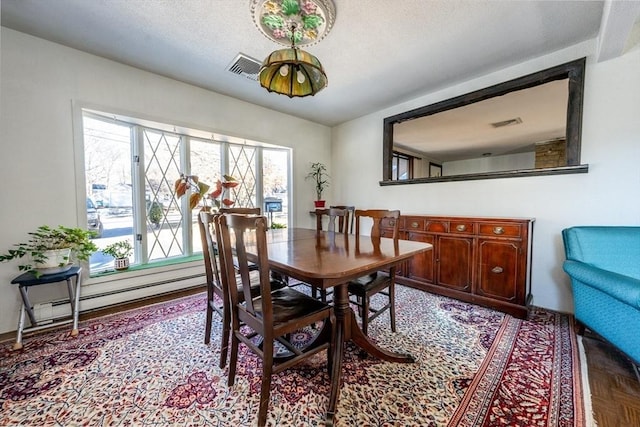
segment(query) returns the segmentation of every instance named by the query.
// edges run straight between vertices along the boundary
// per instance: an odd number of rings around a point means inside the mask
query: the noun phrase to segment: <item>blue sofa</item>
[[[566,260],[562,267],[571,279],[576,320],[614,345],[629,357],[636,365],[640,365],[640,227],[616,226],[577,226],[562,230]]]

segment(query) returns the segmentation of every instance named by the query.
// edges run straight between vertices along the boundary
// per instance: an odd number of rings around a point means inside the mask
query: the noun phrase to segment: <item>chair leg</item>
[[[220,359],[219,366],[221,369],[225,367],[227,361],[227,357],[229,344],[231,325],[231,316],[229,308],[225,306],[223,309],[222,328],[221,348],[220,353]]]
[[[238,351],[239,340],[236,335],[236,332],[234,331],[231,338],[231,352],[229,366],[228,382],[228,386],[232,386],[234,385],[236,370]]]
[[[396,332],[395,311],[395,284],[391,283],[388,290],[389,292],[389,301],[390,323],[392,332]]]
[[[331,326],[331,335],[328,337],[330,344],[327,350],[327,360],[328,372],[330,379],[333,371],[333,353],[335,350],[334,346],[333,337],[335,336],[336,332],[337,325],[335,317],[332,315],[330,318],[325,320],[325,322],[330,322]]]
[[[369,309],[370,303],[370,298],[367,296],[363,296],[362,299],[362,330],[365,335],[368,335]]]
[[[258,426],[266,426],[267,413],[269,405],[271,380],[273,365],[273,339],[267,340],[265,337],[264,352],[263,369],[261,391],[258,418]]]
[[[325,289],[320,289],[320,293],[321,301],[324,303],[328,302],[327,301],[327,293]]]
[[[207,304],[206,321],[205,327],[205,331],[204,344],[207,345],[210,343],[213,315],[212,317],[213,311],[211,307],[212,302],[208,300]]]

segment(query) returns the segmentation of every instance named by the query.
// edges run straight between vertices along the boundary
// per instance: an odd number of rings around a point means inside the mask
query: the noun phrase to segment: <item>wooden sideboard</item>
[[[398,269],[396,282],[420,289],[499,310],[520,318],[526,318],[531,297],[531,251],[533,219],[498,218],[403,215],[400,219],[401,238],[433,244],[433,250],[417,255]],[[387,223],[382,226],[392,226]]]

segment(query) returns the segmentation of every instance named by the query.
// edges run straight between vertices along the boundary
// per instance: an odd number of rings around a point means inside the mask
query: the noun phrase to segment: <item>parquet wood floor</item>
[[[586,330],[583,340],[587,360],[594,418],[598,427],[640,427],[640,382],[630,361],[610,344],[605,342]]]

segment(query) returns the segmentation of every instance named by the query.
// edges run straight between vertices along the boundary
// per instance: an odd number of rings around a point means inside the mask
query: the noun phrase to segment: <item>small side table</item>
[[[62,321],[52,321],[50,323],[39,325],[35,318],[32,306],[28,297],[28,287],[66,281],[68,290],[72,314],[73,328],[71,332],[72,337],[78,335],[78,325],[79,301],[81,282],[81,267],[75,266],[64,272],[44,275],[37,278],[31,273],[24,273],[12,280],[11,284],[18,284],[23,302],[20,313],[17,332],[17,337],[13,349],[18,350],[23,348],[22,341],[22,336],[24,332],[34,331],[71,322],[70,320]],[[25,311],[28,313],[31,326],[25,329]],[[72,282],[75,277],[75,291]]]

